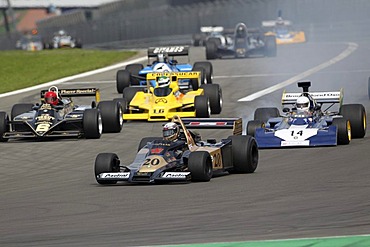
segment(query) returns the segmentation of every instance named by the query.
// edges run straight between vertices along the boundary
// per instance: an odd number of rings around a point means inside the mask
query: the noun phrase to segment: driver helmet
[[[57,33],[61,36],[64,36],[66,34],[64,30],[61,30]]]
[[[165,53],[159,53],[157,56],[157,62],[163,63],[167,63],[168,57],[169,56]]]
[[[166,76],[162,76],[158,78],[157,83],[158,87],[168,87],[170,84],[170,78]]]
[[[297,110],[302,112],[307,111],[309,111],[310,107],[310,99],[309,101],[308,97],[304,96],[301,96],[297,98],[296,105]]]
[[[170,123],[166,123],[163,127],[163,136],[164,140],[172,141],[176,141],[178,139],[180,131],[179,127],[176,123],[172,122],[168,122]]]
[[[57,93],[53,91],[48,91],[47,93],[46,91],[44,98],[46,103],[50,104],[51,105],[56,105],[58,104],[58,100]]]

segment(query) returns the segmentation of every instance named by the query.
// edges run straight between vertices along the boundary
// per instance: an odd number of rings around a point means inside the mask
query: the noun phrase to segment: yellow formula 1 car
[[[200,85],[201,77],[201,72],[167,72],[163,73],[148,73],[146,77],[147,83],[146,87],[128,87],[123,90],[123,99],[118,99],[124,107],[123,120],[168,121],[176,115],[183,117],[210,117],[210,114],[220,114],[222,107],[222,92],[219,84],[204,84]],[[185,88],[181,85],[188,85]],[[156,85],[154,88],[152,84]],[[157,83],[152,83],[154,81]]]
[[[277,20],[265,21],[262,22],[262,27],[266,30],[265,35],[268,36],[275,36],[276,38],[276,44],[285,44],[302,43],[306,42],[306,37],[305,32],[301,31],[297,31],[293,29],[291,21],[285,20],[283,20],[280,16]]]

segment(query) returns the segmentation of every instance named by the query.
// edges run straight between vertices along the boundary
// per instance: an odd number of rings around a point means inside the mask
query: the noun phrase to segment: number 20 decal
[[[147,158],[143,164],[144,165],[151,165],[155,166],[159,164],[160,162],[161,161],[157,158],[153,158],[153,159],[148,158],[148,160]]]

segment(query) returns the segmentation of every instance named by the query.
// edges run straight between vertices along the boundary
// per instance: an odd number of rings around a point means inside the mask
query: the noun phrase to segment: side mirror
[[[317,111],[321,109],[321,105],[317,104],[316,104],[314,108],[315,111]]]
[[[285,108],[284,107],[282,111],[285,113],[291,112],[290,111],[290,109],[286,107]]]

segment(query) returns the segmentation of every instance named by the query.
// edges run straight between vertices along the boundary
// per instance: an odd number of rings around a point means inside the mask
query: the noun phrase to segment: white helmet
[[[177,124],[173,122],[168,122],[170,123],[166,123],[163,127],[163,138],[166,140],[170,141],[174,141],[178,139],[179,134],[180,130],[178,125]]]
[[[162,76],[158,78],[157,83],[158,87],[166,87],[170,85],[170,78],[166,76]]]
[[[297,98],[296,105],[297,110],[300,111],[304,112],[305,111],[309,111],[310,107],[310,99],[309,101],[308,97],[304,96],[301,96]]]

